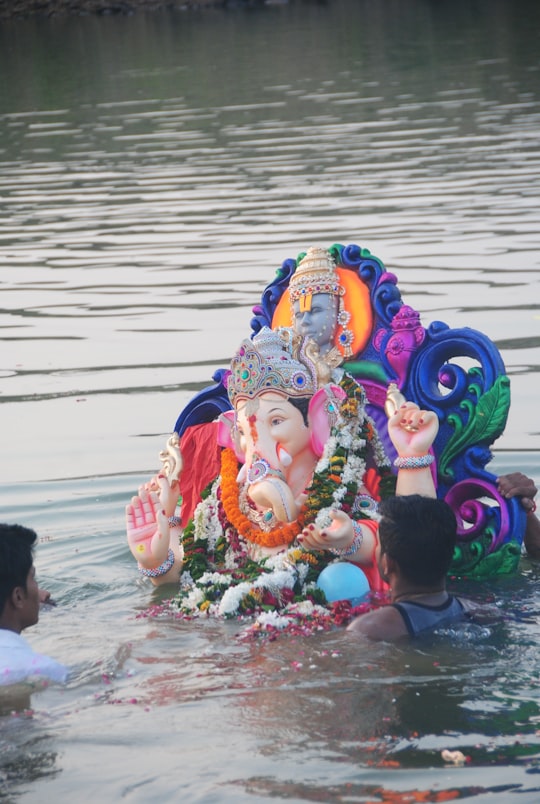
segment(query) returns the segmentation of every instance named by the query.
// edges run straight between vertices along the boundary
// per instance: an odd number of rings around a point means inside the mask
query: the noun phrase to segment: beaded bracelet
[[[344,557],[348,557],[356,553],[360,548],[363,542],[364,535],[360,523],[353,520],[353,531],[355,535],[353,541],[348,547],[342,548],[330,548],[330,552],[337,556]]]
[[[168,522],[170,527],[177,527],[181,526],[181,522],[182,522],[181,518],[178,516],[172,516],[168,518]]]
[[[155,568],[148,569],[143,567],[139,564],[139,570],[140,574],[146,577],[158,577],[165,574],[171,569],[174,564],[175,560],[175,556],[173,550],[169,548],[167,559],[159,566]]]
[[[435,457],[431,454],[427,454],[420,456],[403,456],[405,457],[398,456],[394,461],[394,465],[399,469],[416,469],[428,467],[433,463]]]

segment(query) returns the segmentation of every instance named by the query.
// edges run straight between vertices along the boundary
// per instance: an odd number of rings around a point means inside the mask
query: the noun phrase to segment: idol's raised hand
[[[152,492],[157,492],[161,506],[167,517],[174,516],[179,496],[179,483],[177,479],[170,480],[163,474],[158,474],[149,481],[139,488],[139,494],[141,491]]]
[[[157,492],[142,488],[137,496],[133,497],[130,504],[126,508],[126,520],[127,538],[130,549],[139,565],[139,570],[142,575],[149,578],[154,585],[178,582],[183,563],[183,552],[179,539],[179,525],[176,521],[171,524],[165,511],[162,507],[162,502]]]
[[[126,506],[126,523],[128,544],[133,555],[142,568],[150,569],[161,565],[167,558],[170,538],[168,518],[163,510],[158,494],[154,491],[149,491],[141,489],[139,495],[132,498],[131,503]]]
[[[422,410],[415,404],[411,402],[405,402],[392,415],[388,421],[388,432],[398,454],[395,464],[398,469],[398,477],[395,494],[402,495],[416,494],[432,497],[436,496],[432,463],[434,459],[429,451],[438,432],[439,426],[438,418],[434,412]]]
[[[178,581],[183,563],[183,551],[180,543],[181,529],[181,519],[175,515],[180,493],[179,478],[183,468],[183,460],[179,445],[179,435],[175,433],[168,439],[166,449],[160,452],[160,459],[163,465],[162,471],[140,487],[138,495],[132,498],[131,502],[126,508],[126,522],[127,538],[130,549],[138,563],[140,573],[156,585]]]
[[[388,419],[388,432],[399,456],[404,457],[421,456],[427,454],[438,432],[439,426],[437,415],[433,412],[420,409],[417,405],[411,402],[406,402]]]

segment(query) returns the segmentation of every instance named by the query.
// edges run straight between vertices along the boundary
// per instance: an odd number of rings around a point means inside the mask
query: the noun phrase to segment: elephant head
[[[235,410],[221,415],[218,436],[221,445],[233,448],[243,465],[239,477],[248,484],[248,496],[260,510],[272,512],[276,520],[287,522],[295,520],[298,515],[301,494],[309,483],[318,460],[322,454],[337,415],[338,405],[345,394],[337,385],[328,385],[306,396],[286,396],[287,389],[262,390],[256,397],[235,399]]]

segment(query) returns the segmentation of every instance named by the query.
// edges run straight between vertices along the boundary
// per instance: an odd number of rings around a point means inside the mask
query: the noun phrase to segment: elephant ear
[[[241,451],[238,440],[235,436],[236,431],[234,427],[235,421],[235,412],[231,410],[220,414],[218,418],[217,441],[220,446],[233,449],[237,458],[241,463],[245,463],[245,454]]]
[[[314,395],[310,401],[308,412],[308,417],[311,430],[311,448],[317,457],[321,457],[323,453],[325,445],[330,435],[332,426],[336,423],[340,404],[342,400],[347,396],[343,389],[336,385],[329,384],[318,390]]]

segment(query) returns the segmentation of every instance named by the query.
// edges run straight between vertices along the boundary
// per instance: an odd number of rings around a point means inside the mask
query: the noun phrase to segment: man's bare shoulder
[[[391,605],[387,605],[369,612],[354,619],[347,628],[347,631],[357,635],[361,635],[373,640],[386,641],[392,641],[402,639],[408,637],[408,632],[402,617],[399,611]]]
[[[487,603],[479,603],[467,598],[459,596],[459,601],[472,621],[480,623],[491,623],[500,620],[502,617],[501,611],[494,605]]]

